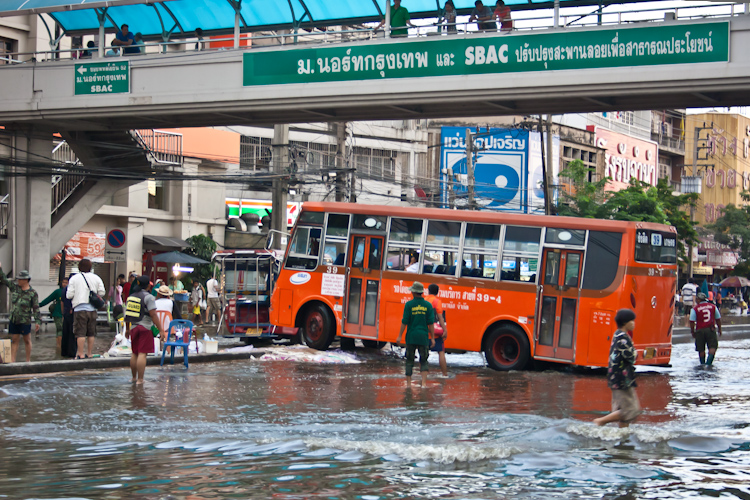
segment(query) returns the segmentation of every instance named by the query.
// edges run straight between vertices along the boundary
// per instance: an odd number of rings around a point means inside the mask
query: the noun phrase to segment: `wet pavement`
[[[699,496],[750,498],[750,366],[747,362],[750,340],[722,341],[714,368],[699,368],[691,344],[675,345],[672,368],[639,369],[638,390],[645,413],[629,430],[595,427],[589,422],[609,409],[610,392],[601,373],[555,371],[498,373],[485,368],[480,354],[449,355],[450,379],[431,378],[428,388],[404,388],[402,361],[391,355],[358,350],[359,364],[328,365],[275,361],[244,361],[147,369],[145,388],[131,386],[127,369],[77,373],[0,383],[0,498],[214,499],[225,498],[488,498],[693,498]]]

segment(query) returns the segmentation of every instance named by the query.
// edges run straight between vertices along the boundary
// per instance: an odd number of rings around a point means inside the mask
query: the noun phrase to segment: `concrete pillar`
[[[128,234],[127,237],[127,272],[134,271],[141,275],[143,271],[143,246],[144,226],[147,221],[147,218],[129,217],[127,225]]]
[[[288,156],[289,134],[289,124],[274,125],[274,136],[272,145],[273,149],[273,160],[274,174],[279,177],[273,180],[273,192],[271,222],[271,229],[284,233],[288,232],[287,223],[288,177],[288,170],[289,160]],[[281,235],[276,234],[274,238],[274,243],[273,248],[280,249]]]
[[[45,175],[39,177],[17,176],[13,178],[15,199],[12,201],[15,220],[11,219],[13,229],[14,257],[14,275],[25,268],[31,274],[33,285],[42,298],[56,288],[56,283],[49,280],[50,266],[51,194],[51,176]],[[31,163],[29,171],[33,173],[33,164],[43,162],[50,158],[53,147],[52,135],[36,129],[28,129],[18,132],[16,137],[17,159]],[[6,270],[12,266],[8,262]]]

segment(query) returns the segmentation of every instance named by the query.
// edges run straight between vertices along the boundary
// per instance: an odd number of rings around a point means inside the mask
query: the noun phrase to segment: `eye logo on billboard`
[[[518,196],[521,185],[521,178],[516,168],[502,163],[497,163],[497,159],[490,155],[481,154],[477,156],[475,167],[475,195],[486,208],[497,208],[506,205]],[[467,172],[467,162],[465,157],[454,164],[453,172]],[[462,184],[454,189],[458,192],[467,193],[469,187]]]

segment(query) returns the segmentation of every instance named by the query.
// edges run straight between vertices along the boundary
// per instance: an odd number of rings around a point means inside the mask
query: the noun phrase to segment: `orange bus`
[[[374,347],[396,340],[405,303],[412,298],[408,288],[415,281],[438,284],[448,327],[446,349],[483,352],[490,367],[497,370],[524,369],[533,359],[593,367],[607,366],[611,336],[615,330],[614,315],[619,308],[632,308],[637,315],[634,343],[639,352],[637,364],[668,365],[671,357],[672,326],[677,278],[677,234],[673,227],[650,223],[438,209],[334,203],[304,203],[290,238],[271,302],[270,320],[273,325],[299,328],[305,342],[315,349],[326,349],[336,337],[360,338],[366,346]]]

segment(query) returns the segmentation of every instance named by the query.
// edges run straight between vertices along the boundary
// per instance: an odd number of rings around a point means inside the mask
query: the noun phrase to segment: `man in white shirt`
[[[206,287],[207,291],[207,310],[206,321],[212,324],[212,312],[216,314],[218,319],[221,313],[221,304],[219,299],[220,283],[214,278],[212,278],[207,281]]]
[[[693,278],[689,278],[687,283],[682,287],[681,292],[682,300],[685,314],[688,314],[695,304],[695,297],[697,293],[698,288],[695,283]]]
[[[67,290],[66,297],[71,300],[74,313],[73,332],[76,338],[77,346],[76,359],[91,358],[92,352],[96,334],[97,310],[89,303],[89,292],[92,291],[101,298],[105,295],[105,287],[100,277],[92,272],[92,262],[88,259],[82,259],[78,265],[79,273],[71,277]]]

